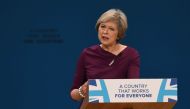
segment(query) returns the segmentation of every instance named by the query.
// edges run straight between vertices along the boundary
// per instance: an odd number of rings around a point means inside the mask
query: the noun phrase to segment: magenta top
[[[115,55],[103,49],[98,45],[93,45],[95,46],[92,46],[83,50],[78,61],[77,67],[74,78],[74,82],[72,87],[71,90],[74,89],[78,88],[83,84],[89,79],[120,79],[135,78],[139,78],[140,74],[140,57],[138,53],[134,48],[128,47],[127,47],[121,52],[117,55]]]

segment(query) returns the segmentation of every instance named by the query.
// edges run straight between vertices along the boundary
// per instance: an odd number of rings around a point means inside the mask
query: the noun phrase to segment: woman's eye
[[[105,28],[105,25],[101,25],[101,28]]]
[[[108,28],[112,31],[114,31],[114,28]]]

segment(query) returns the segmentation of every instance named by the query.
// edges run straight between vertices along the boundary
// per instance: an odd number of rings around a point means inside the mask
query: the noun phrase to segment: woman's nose
[[[104,33],[108,33],[108,29],[104,29],[103,32]]]

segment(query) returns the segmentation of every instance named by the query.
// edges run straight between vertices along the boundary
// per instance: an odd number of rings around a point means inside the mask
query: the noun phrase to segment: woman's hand
[[[83,98],[87,96],[88,86],[88,81],[86,82],[81,86],[79,90],[79,95],[80,93],[81,97],[83,97]]]
[[[80,92],[79,94],[79,89],[73,89],[70,94],[71,94],[72,99],[79,101],[80,100],[85,97],[86,97],[88,92],[87,93],[88,89],[88,81],[84,83],[80,88]],[[81,93],[81,94],[80,95],[80,93]]]

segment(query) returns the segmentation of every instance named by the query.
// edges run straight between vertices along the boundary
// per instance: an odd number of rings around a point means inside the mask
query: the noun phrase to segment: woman
[[[135,78],[139,78],[140,61],[140,57],[138,53],[135,49],[130,47],[126,45],[121,44],[119,41],[125,36],[125,32],[127,28],[127,19],[125,15],[121,10],[117,9],[110,9],[101,15],[96,24],[96,28],[98,32],[98,37],[101,44],[95,45],[85,49],[82,52],[77,65],[76,73],[74,78],[74,82],[71,91],[71,95],[72,99],[77,100],[79,100],[84,99],[87,93],[87,80],[90,79],[118,79]]]

